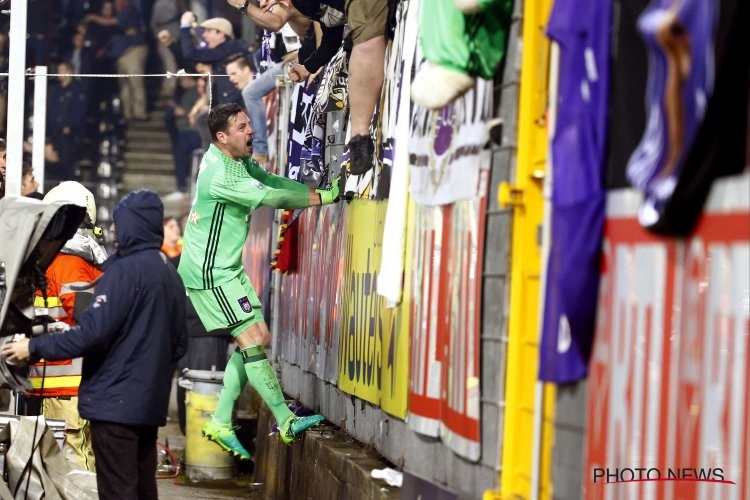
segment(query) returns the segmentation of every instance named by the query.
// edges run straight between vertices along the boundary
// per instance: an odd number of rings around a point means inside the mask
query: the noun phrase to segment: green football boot
[[[321,415],[314,415],[302,417],[293,416],[289,417],[279,429],[279,433],[283,442],[288,445],[290,445],[300,437],[307,430],[321,423],[325,418]]]
[[[203,426],[202,433],[205,438],[216,443],[222,448],[231,454],[245,460],[252,460],[251,454],[245,449],[236,436],[235,429],[231,424],[224,424],[216,422],[212,418]]]

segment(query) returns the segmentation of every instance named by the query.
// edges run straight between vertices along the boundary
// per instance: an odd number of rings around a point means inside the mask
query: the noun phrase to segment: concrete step
[[[400,500],[400,488],[389,486],[384,480],[371,478],[371,470],[392,467],[373,449],[355,441],[330,424],[323,424],[306,432],[301,442],[290,446],[284,445],[277,433],[269,432],[275,422],[267,407],[263,404],[260,409],[256,439],[254,480],[261,485],[263,498],[315,498],[319,499],[342,498],[349,500]]]
[[[162,195],[176,191],[176,183],[174,174],[165,172],[144,172],[134,171],[127,167],[123,173],[122,186],[125,193],[136,189],[145,188],[151,189]]]
[[[127,167],[123,172],[130,172],[134,174],[145,175],[147,176],[151,174],[158,176],[162,176],[174,177],[174,169],[172,168],[172,164],[160,163],[158,165],[151,162],[139,161],[128,162]]]
[[[204,500],[208,499],[223,500],[265,500],[257,484],[253,484],[252,473],[243,471],[242,468],[248,469],[248,464],[237,461],[238,474],[235,478],[224,480],[214,480],[199,482],[194,482],[187,479],[184,473],[184,449],[186,441],[185,437],[180,431],[176,418],[169,418],[165,426],[159,427],[157,441],[163,445],[168,445],[169,450],[182,465],[178,477],[163,477],[157,481],[158,493],[159,498],[163,500]]]
[[[132,144],[137,145],[143,142],[156,142],[163,143],[170,140],[168,132],[164,128],[154,129],[132,127],[127,129],[125,134],[128,144]]]
[[[156,177],[166,177],[174,180],[174,171],[171,167],[171,165],[160,165],[161,168],[153,168],[152,164],[143,162],[128,162],[127,167],[123,171],[125,174],[130,173],[143,177],[148,181],[150,175],[154,175]],[[159,182],[157,179],[153,182]]]
[[[169,198],[165,200],[164,196],[176,191],[176,183],[174,173],[174,163],[170,138],[164,124],[164,114],[166,107],[166,101],[160,100],[157,104],[156,108],[149,112],[149,121],[133,121],[129,123],[125,133],[126,143],[123,154],[125,165],[122,178],[122,192],[126,193],[139,188],[147,188],[152,189],[162,196],[164,203],[165,215],[181,217],[189,210],[187,197],[180,199]]]
[[[134,190],[144,188],[151,189],[157,192],[162,198],[164,206],[164,215],[177,217],[179,218],[188,213],[190,201],[188,195],[180,199],[165,198],[165,196],[176,191],[176,186],[175,179],[173,174],[154,173],[143,173],[126,170],[123,176],[123,180],[120,192],[123,195]]]
[[[158,116],[160,117],[155,117],[146,122],[136,122],[130,123],[126,130],[126,134],[133,132],[140,132],[145,131],[150,132],[154,132],[167,134],[167,131],[163,116]]]
[[[173,171],[173,156],[170,150],[154,151],[127,148],[124,154],[124,158],[127,168],[139,168],[145,165],[150,170],[160,171],[169,169]]]
[[[165,135],[164,137],[152,136],[147,139],[135,139],[137,140],[128,139],[128,141],[124,151],[126,155],[130,152],[146,152],[159,154],[162,153],[172,156],[172,151],[171,142],[168,136]]]
[[[164,121],[164,115],[167,107],[158,107],[146,113],[149,119],[145,121],[134,121],[129,125],[136,127],[148,128],[163,127]]]

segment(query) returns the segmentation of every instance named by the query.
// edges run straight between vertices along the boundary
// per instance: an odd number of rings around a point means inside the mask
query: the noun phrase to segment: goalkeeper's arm
[[[281,189],[277,189],[269,190],[263,198],[262,205],[278,209],[292,209],[305,208],[311,206],[316,206],[321,204],[321,196],[313,190],[308,188],[306,192],[292,191]]]
[[[299,208],[336,203],[339,199],[339,178],[337,177],[334,181],[331,189],[315,189],[307,188],[307,192],[292,191],[286,190],[269,190],[263,200],[262,204],[276,208],[288,209]]]

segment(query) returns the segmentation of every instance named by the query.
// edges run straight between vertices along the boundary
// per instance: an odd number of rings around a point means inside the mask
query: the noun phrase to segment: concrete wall
[[[553,453],[552,475],[553,483],[553,498],[562,500],[574,498],[582,498],[583,494],[582,487],[584,456],[584,445],[587,396],[588,384],[586,379],[578,383],[558,386],[556,392],[556,410],[554,422],[555,442]]]
[[[374,450],[356,441],[335,427],[322,425],[308,431],[300,441],[288,446],[283,443],[277,433],[267,432],[274,424],[273,415],[264,404],[259,413],[255,459],[254,480],[260,492],[253,492],[256,498],[272,499],[317,500],[394,500],[400,498],[400,488],[389,486],[384,480],[371,478],[371,470],[387,468],[389,464]]]

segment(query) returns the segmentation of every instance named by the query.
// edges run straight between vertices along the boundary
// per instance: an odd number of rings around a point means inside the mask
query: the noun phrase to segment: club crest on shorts
[[[238,302],[240,306],[245,313],[249,313],[252,312],[252,307],[247,296],[246,296],[239,299],[238,298]]]

